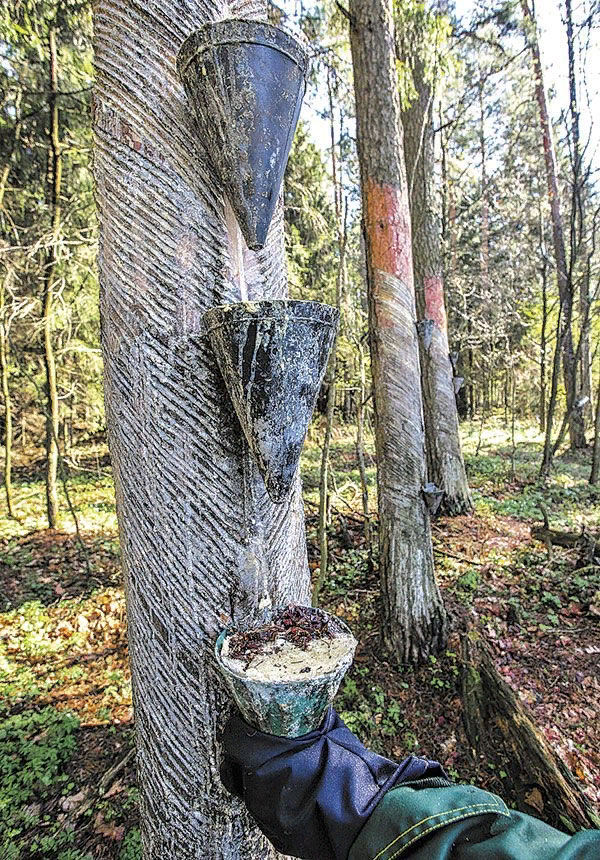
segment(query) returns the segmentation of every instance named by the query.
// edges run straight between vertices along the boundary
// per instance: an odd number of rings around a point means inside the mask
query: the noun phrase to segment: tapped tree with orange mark
[[[400,103],[397,85],[392,4],[386,0],[351,0],[349,6],[357,123],[357,143],[360,166],[368,283],[370,340],[375,411],[380,529],[380,565],[382,604],[382,635],[384,644],[399,663],[418,663],[444,646],[446,632],[446,615],[435,578],[429,515],[424,487],[426,480],[424,430],[414,292],[410,213],[404,161]]]
[[[455,389],[460,387],[462,379],[455,377],[449,351],[442,268],[440,215],[435,192],[433,111],[434,91],[433,76],[439,64],[440,43],[444,38],[444,19],[431,13],[427,27],[418,19],[407,2],[396,5],[397,40],[405,71],[409,73],[413,91],[403,106],[402,121],[411,216],[414,281],[417,313],[421,333],[419,339],[428,480],[444,491],[440,510],[449,515],[470,513],[473,509],[461,447]]]

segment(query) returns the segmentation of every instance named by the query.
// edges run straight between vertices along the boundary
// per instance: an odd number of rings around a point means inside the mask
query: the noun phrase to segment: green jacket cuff
[[[591,860],[600,858],[600,831],[583,831],[571,837],[530,816],[509,810],[500,798],[479,788],[467,785],[453,785],[442,788],[416,788],[401,786],[387,793],[362,829],[349,852],[348,860],[396,860],[402,858],[413,860],[537,860]]]

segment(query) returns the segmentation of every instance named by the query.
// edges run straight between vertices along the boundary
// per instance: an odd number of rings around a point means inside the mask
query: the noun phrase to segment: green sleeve
[[[510,811],[500,798],[483,790],[467,785],[452,785],[440,788],[417,788],[401,786],[387,793],[360,832],[349,853],[348,860],[395,860],[399,858],[414,860],[531,860],[600,860],[600,830],[581,831],[572,836],[559,832],[543,822],[519,812]]]

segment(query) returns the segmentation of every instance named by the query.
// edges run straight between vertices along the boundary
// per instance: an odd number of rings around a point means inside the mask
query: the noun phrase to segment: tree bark
[[[62,168],[58,102],[58,59],[55,28],[50,28],[49,33],[49,79],[50,147],[49,151],[51,178],[50,200],[52,216],[52,224],[50,242],[45,261],[43,285],[42,320],[44,339],[44,361],[46,380],[46,495],[48,526],[55,529],[58,525],[59,507],[57,485],[59,414],[59,406],[53,340],[52,314],[53,310],[53,282],[57,262],[61,220],[61,207],[60,203]]]
[[[571,141],[572,179],[570,234],[571,263],[569,272],[571,281],[579,258],[584,260],[584,269],[580,276],[579,289],[579,391],[582,398],[588,398],[582,409],[582,418],[585,426],[592,415],[592,399],[590,337],[590,318],[591,304],[590,300],[589,255],[586,238],[585,201],[586,178],[583,169],[583,160],[581,148],[579,115],[577,91],[574,30],[572,8],[572,0],[565,0],[565,9],[568,55],[569,105],[571,117],[570,137]]]
[[[445,492],[441,507],[446,514],[465,514],[473,510],[462,454],[452,367],[449,356],[441,249],[440,222],[434,188],[434,148],[431,86],[426,82],[424,64],[416,46],[412,61],[413,82],[418,96],[403,114],[404,150],[411,191],[410,207],[413,263],[417,316],[427,327],[427,335],[419,337],[419,347],[428,479]],[[432,327],[430,341],[427,321],[431,321]]]
[[[8,276],[4,277],[0,286],[0,376],[2,388],[2,396],[4,408],[5,427],[4,440],[4,468],[3,472],[8,516],[14,518],[14,511],[12,489],[12,448],[13,440],[12,417],[12,406],[9,382],[8,353],[7,347],[8,343],[5,304],[5,282]]]
[[[318,532],[320,556],[319,574],[313,588],[312,605],[318,607],[321,588],[326,580],[328,569],[328,536],[327,532],[329,503],[329,456],[334,418],[337,387],[337,344],[338,334],[333,345],[327,369],[327,399],[325,417],[325,429],[321,457],[319,493],[319,509]],[[335,139],[334,104],[331,80],[331,67],[328,66],[327,79],[330,125],[331,158],[332,178],[338,247],[338,269],[336,279],[336,308],[340,311],[344,292],[347,233],[342,217],[342,192],[341,177],[338,182],[337,148]]]
[[[203,330],[202,313],[215,304],[239,300],[240,264],[250,299],[283,297],[287,290],[283,251],[282,205],[277,210],[264,251],[230,255],[238,241],[228,235],[221,191],[196,135],[196,124],[176,73],[175,59],[184,37],[208,21],[223,17],[264,17],[263,4],[160,0],[142,5],[131,0],[99,0],[94,5],[96,80],[94,101],[95,171],[100,232],[99,271],[106,403],[127,598],[145,860],[253,860],[272,856],[272,849],[252,823],[242,803],[225,792],[219,780],[219,733],[230,703],[215,667],[213,651],[216,634],[232,619],[255,611],[263,587],[274,604],[309,601],[309,582],[300,481],[298,477],[287,500],[278,506],[271,503],[253,464]]]
[[[445,640],[445,612],[435,578],[429,517],[423,494],[425,475],[424,435],[412,265],[411,231],[396,75],[392,4],[386,0],[352,0],[350,6],[351,36],[357,123],[357,144],[360,167],[368,285],[370,341],[374,398],[380,528],[380,562],[383,642],[398,663],[417,663],[442,647]]]
[[[364,534],[370,565],[372,562],[372,548],[368,485],[367,478],[364,451],[364,437],[366,386],[366,374],[364,349],[361,340],[357,338],[357,347],[359,354],[359,372],[360,386],[356,405],[357,423],[356,449],[361,485],[361,494],[364,519]]]
[[[7,315],[5,306],[6,294],[6,286],[9,276],[8,271],[3,277],[0,289],[0,374],[5,418],[4,465],[4,482],[8,516],[14,517],[12,486],[12,447],[13,443],[12,404],[9,381],[9,372],[8,351],[9,347]],[[19,89],[16,95],[14,107],[15,115],[15,124],[12,147],[0,175],[0,211],[2,210],[5,192],[12,165],[17,151],[22,129],[21,106],[23,92]]]
[[[570,415],[569,422],[570,443],[572,448],[584,448],[586,445],[582,410],[575,405],[577,394],[576,384],[577,378],[577,369],[572,334],[573,289],[568,273],[556,162],[556,157],[551,126],[549,118],[540,51],[536,33],[536,25],[527,0],[521,0],[524,21],[528,27],[527,36],[530,42],[534,70],[536,96],[538,103],[553,233],[553,244],[561,311],[562,328],[558,347],[562,354],[562,364],[567,403],[567,411]],[[546,433],[551,435],[552,425],[548,423]]]
[[[589,483],[593,485],[600,483],[600,382],[596,390],[595,420],[594,423],[594,436],[592,462],[592,466],[590,474]]]
[[[542,287],[542,318],[540,338],[540,393],[539,422],[540,432],[544,433],[546,429],[546,410],[547,388],[547,367],[546,369],[547,358],[546,354],[548,341],[547,330],[549,318],[548,307],[548,277],[547,272],[548,268],[543,236],[543,220],[540,216],[540,226],[541,230],[540,245],[540,249],[542,256],[542,263],[540,271]]]

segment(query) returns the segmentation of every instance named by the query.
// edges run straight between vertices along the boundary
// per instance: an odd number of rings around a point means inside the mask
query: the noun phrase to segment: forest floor
[[[359,640],[356,658],[335,703],[347,723],[371,747],[396,759],[412,752],[441,760],[453,778],[475,783],[500,794],[510,803],[544,815],[540,795],[519,784],[501,749],[494,759],[480,757],[470,748],[461,719],[459,632],[466,627],[477,632],[490,648],[497,668],[558,755],[565,761],[593,807],[600,810],[600,566],[579,549],[549,548],[531,538],[531,526],[541,522],[540,502],[547,507],[552,528],[600,535],[600,489],[589,485],[590,452],[558,458],[549,481],[537,482],[542,439],[526,428],[519,430],[516,449],[500,420],[463,427],[464,450],[476,511],[472,516],[435,519],[433,529],[437,574],[452,624],[446,650],[421,668],[394,667],[381,652],[378,631],[379,606],[376,553],[366,547],[352,428],[336,432],[331,460],[335,484],[330,532],[331,571],[322,594],[322,605],[347,620]],[[137,860],[140,856],[133,722],[124,599],[120,568],[112,478],[105,446],[98,444],[72,452],[67,493],[78,520],[78,538],[63,495],[64,523],[60,532],[44,529],[44,494],[39,453],[27,452],[15,467],[16,520],[0,519],[0,856],[5,860]],[[316,509],[320,452],[315,428],[309,436],[302,464],[311,570],[317,570]],[[374,463],[370,458],[371,506],[375,508]]]

